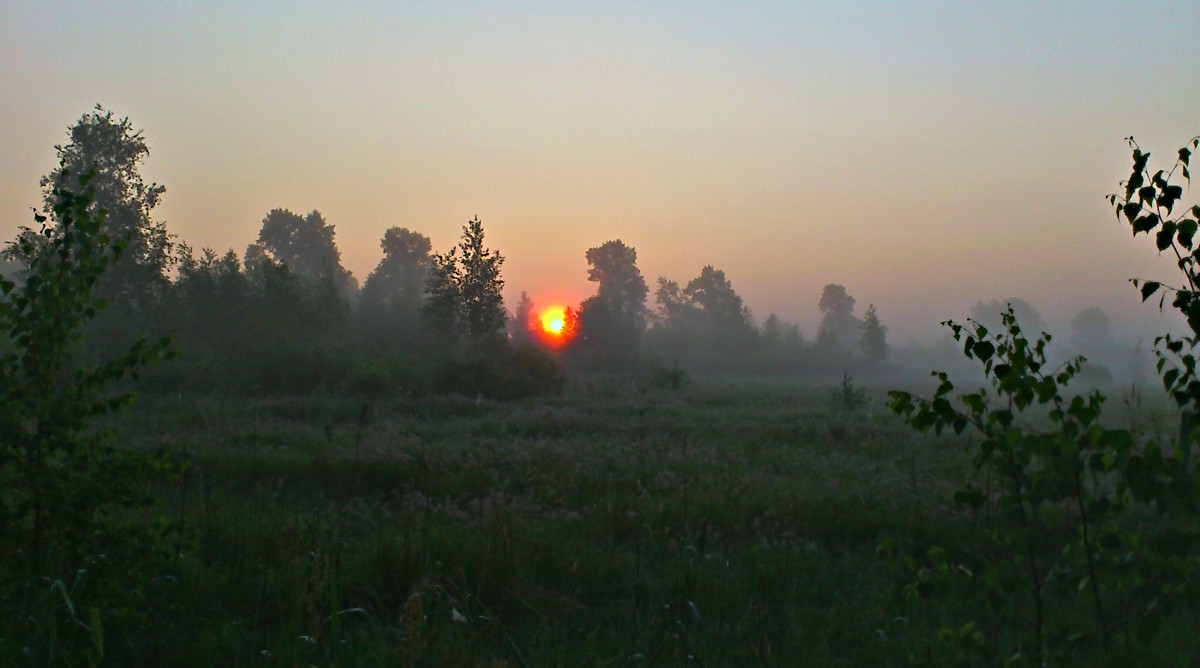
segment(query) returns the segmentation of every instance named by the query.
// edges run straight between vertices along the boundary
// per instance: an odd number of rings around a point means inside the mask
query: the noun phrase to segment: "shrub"
[[[843,372],[843,377],[841,385],[832,390],[830,394],[830,404],[835,411],[854,412],[866,405],[866,391],[854,383],[852,378],[847,372]]]

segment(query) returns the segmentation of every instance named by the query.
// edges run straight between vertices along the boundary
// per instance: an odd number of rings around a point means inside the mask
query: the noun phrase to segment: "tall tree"
[[[1081,310],[1070,322],[1073,344],[1076,349],[1087,352],[1112,346],[1111,320],[1107,312],[1100,308],[1094,306]]]
[[[692,308],[677,281],[670,280],[660,276],[657,280],[655,295],[655,320],[658,327],[665,329],[678,329],[686,325],[691,319]]]
[[[634,248],[626,245],[621,240],[613,240],[586,251],[586,259],[589,265],[588,280],[599,284],[597,296],[603,299],[611,312],[623,320],[635,323],[639,328],[643,325],[648,287],[636,263],[638,254]]]
[[[351,273],[341,266],[340,252],[335,243],[335,227],[327,222],[316,209],[303,217],[286,209],[273,209],[264,219],[256,243],[246,250],[247,263],[256,264],[262,256],[287,266],[293,273],[311,280],[329,279],[341,292],[350,292],[358,287]]]
[[[461,243],[445,254],[435,254],[427,286],[429,298],[423,310],[430,323],[439,331],[449,337],[464,336],[473,343],[487,345],[503,344],[507,316],[501,292],[504,284],[500,269],[505,259],[498,252],[484,247],[484,233],[481,221],[476,217],[464,225]]]
[[[752,342],[756,334],[749,310],[722,271],[710,265],[703,268],[699,276],[689,282],[683,291],[683,295],[693,307],[700,324],[706,335],[719,344],[729,344],[742,345]]]
[[[819,303],[819,307],[823,315],[818,331],[817,345],[826,350],[839,350],[843,352],[850,352],[859,340],[861,324],[853,314],[856,301],[841,284],[827,284],[823,289]]]
[[[384,256],[365,281],[360,297],[360,306],[365,313],[383,317],[389,321],[409,320],[415,318],[423,301],[425,288],[432,262],[431,254],[432,248],[430,239],[422,234],[398,227],[392,227],[386,231],[381,243]]]
[[[599,284],[597,294],[584,301],[579,310],[578,337],[571,342],[575,357],[587,357],[587,364],[603,368],[618,368],[630,365],[637,359],[641,335],[645,327],[647,285],[636,264],[637,254],[635,249],[617,239],[587,250],[586,258],[589,265],[588,280]]]
[[[535,327],[535,305],[526,292],[522,291],[517,306],[510,323],[510,340],[514,346],[531,345],[536,342],[535,332],[538,331]]]
[[[55,211],[56,191],[82,194],[79,176],[90,172],[94,175],[88,184],[95,196],[89,206],[89,214],[98,219],[99,210],[106,211],[102,230],[112,239],[124,239],[127,244],[119,262],[99,278],[98,293],[113,304],[100,323],[106,334],[148,325],[151,317],[150,309],[169,284],[168,271],[173,263],[174,237],[168,233],[165,224],[152,218],[153,210],[159,203],[166,187],[158,184],[147,184],[141,174],[141,168],[150,151],[142,132],[134,129],[128,118],[118,119],[98,104],[93,111],[82,116],[69,130],[70,143],[55,147],[60,165],[40,180],[44,198],[43,212],[54,222],[58,219]]]
[[[863,318],[861,338],[861,347],[868,360],[877,363],[886,361],[889,348],[886,338],[888,328],[879,320],[876,308],[872,303],[868,308]]]

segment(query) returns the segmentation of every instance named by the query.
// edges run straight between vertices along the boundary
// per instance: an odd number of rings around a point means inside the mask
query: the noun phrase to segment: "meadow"
[[[886,411],[880,390],[871,389],[861,408],[831,402],[831,388],[756,381],[697,380],[678,390],[618,378],[574,379],[561,395],[505,403],[460,396],[238,398],[226,396],[148,395],[110,422],[128,448],[165,450],[179,467],[153,484],[170,565],[144,593],[156,632],[108,651],[146,665],[409,666],[596,666],[905,665],[911,656],[938,663],[933,635],[958,616],[953,599],[926,602],[900,595],[913,574],[878,552],[885,540],[911,545],[975,541],[972,518],[951,500],[956,486],[973,474],[964,438],[921,436]],[[1114,415],[1149,428],[1166,428],[1167,411],[1148,411],[1135,392]]]

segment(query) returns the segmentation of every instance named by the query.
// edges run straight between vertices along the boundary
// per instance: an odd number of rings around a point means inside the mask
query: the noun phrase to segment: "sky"
[[[760,323],[772,311],[815,337],[822,286],[842,283],[861,306],[874,303],[894,342],[939,335],[938,321],[966,317],[976,301],[1020,296],[1060,332],[1081,309],[1097,304],[1113,314],[1118,330],[1150,337],[1162,328],[1162,317],[1126,281],[1132,277],[1174,279],[1173,265],[1116,219],[1105,198],[1129,172],[1128,135],[1153,154],[1152,166],[1169,168],[1177,149],[1200,133],[1200,2],[595,2],[38,2],[7,0],[0,7],[0,236],[10,240],[41,200],[38,179],[52,169],[69,127],[98,104],[132,121],[152,150],[142,174],[168,189],[154,216],[191,247],[244,252],[270,209],[319,210],[335,228],[344,264],[362,281],[380,259],[379,240],[394,225],[422,232],[442,252],[455,243],[469,218],[481,217],[489,246],[503,253],[508,305],[524,290],[539,304],[576,303],[593,294],[584,252],[614,238],[633,246],[650,287],[660,275],[685,284],[707,264],[724,271]]]

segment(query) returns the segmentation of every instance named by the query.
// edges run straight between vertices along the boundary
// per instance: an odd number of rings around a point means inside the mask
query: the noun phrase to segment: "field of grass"
[[[171,569],[143,594],[156,617],[153,637],[107,640],[130,646],[110,649],[148,665],[391,666],[602,666],[905,665],[911,655],[935,659],[929,640],[937,629],[956,620],[952,601],[933,605],[901,599],[900,589],[912,576],[876,552],[886,538],[912,544],[972,539],[971,521],[951,500],[955,487],[972,472],[963,439],[922,437],[885,411],[880,390],[869,392],[865,408],[840,411],[829,402],[829,388],[708,381],[677,390],[644,390],[622,380],[574,382],[562,396],[508,403],[447,396],[369,400],[335,397],[248,400],[223,397],[144,397],[116,423],[122,442],[141,449],[164,448],[184,466],[182,474],[155,487],[174,556]]]

